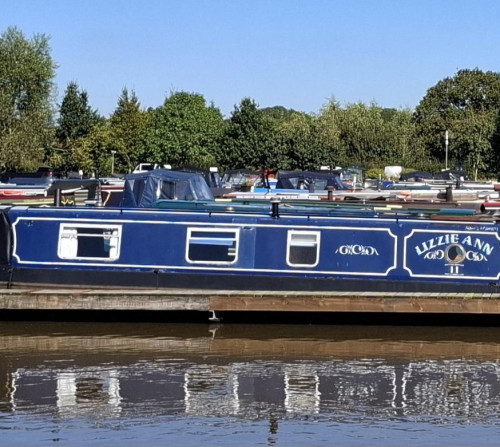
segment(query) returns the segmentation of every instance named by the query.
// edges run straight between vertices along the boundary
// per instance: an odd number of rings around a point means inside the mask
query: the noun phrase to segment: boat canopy
[[[182,172],[198,173],[202,175],[210,188],[218,188],[222,186],[222,181],[218,172],[216,168],[205,169],[190,165],[183,165],[183,166],[175,168],[175,171]]]
[[[419,182],[426,180],[432,180],[434,177],[432,173],[420,171],[412,171],[414,172],[410,172],[401,174],[399,179],[400,181]]]
[[[214,197],[205,180],[201,174],[194,173],[173,171],[164,169],[157,169],[143,173],[130,174],[125,177],[124,193],[122,201],[122,206],[127,207],[140,207],[144,208],[151,207],[155,201],[168,199],[171,200],[214,200]]]
[[[466,172],[465,171],[455,170],[446,170],[434,174],[434,179],[453,180],[469,180],[469,178]]]
[[[235,190],[240,190],[242,186],[247,185],[257,186],[261,186],[262,180],[264,175],[264,171],[253,171],[245,169],[226,170],[222,180],[222,184]]]
[[[279,173],[276,189],[309,189],[312,187],[316,190],[326,190],[327,187],[332,186],[337,190],[348,189],[346,185],[344,185],[339,175],[336,173],[331,172],[327,173],[315,171],[304,171],[300,172],[289,172]]]
[[[411,181],[420,182],[428,180],[446,180],[450,181],[461,180],[468,180],[467,174],[463,171],[449,170],[433,173],[417,171],[405,173],[401,174],[399,181]]]

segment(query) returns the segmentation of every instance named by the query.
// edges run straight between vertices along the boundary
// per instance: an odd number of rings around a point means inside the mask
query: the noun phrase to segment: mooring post
[[[221,321],[221,319],[217,311],[212,310],[210,311],[211,315],[209,317],[209,322],[212,323],[220,323]]]

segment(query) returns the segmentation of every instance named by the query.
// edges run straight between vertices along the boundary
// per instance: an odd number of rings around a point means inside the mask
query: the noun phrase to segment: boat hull
[[[381,216],[360,211],[351,214],[264,213],[258,210],[251,213],[197,210],[140,209],[58,208],[12,207],[2,212],[0,248],[1,279],[9,286],[34,285],[76,287],[190,288],[235,290],[424,292],[496,293],[500,291],[500,241],[497,222],[472,220],[466,216],[459,220],[416,218],[409,216]]]
[[[188,289],[254,291],[276,291],[291,292],[295,291],[316,292],[373,292],[396,293],[402,292],[420,294],[451,293],[460,295],[478,293],[489,294],[500,293],[500,286],[494,283],[480,284],[465,284],[458,281],[449,281],[445,282],[431,281],[399,280],[401,281],[374,279],[370,280],[323,278],[272,277],[261,275],[241,275],[213,273],[184,273],[109,271],[95,270],[57,270],[42,268],[15,268],[2,270],[0,278],[6,287],[39,287],[90,288],[88,287],[135,289]]]

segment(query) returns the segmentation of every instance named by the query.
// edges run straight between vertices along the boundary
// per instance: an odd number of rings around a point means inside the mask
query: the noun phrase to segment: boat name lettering
[[[415,247],[416,252],[419,256],[429,252],[433,249],[434,253],[438,247],[452,244],[460,244],[464,246],[468,246],[474,248],[485,255],[490,255],[494,248],[493,246],[478,237],[474,237],[469,234],[461,239],[459,234],[454,233],[452,234],[446,234],[434,237],[423,242],[416,246]],[[437,258],[431,258],[425,257],[425,259],[439,259]],[[480,260],[486,260],[486,256],[485,257]],[[478,258],[473,260],[479,260]]]
[[[351,245],[343,245],[338,248],[335,253],[338,253],[342,255],[355,255],[370,256],[374,255],[379,256],[379,254],[376,248],[371,246],[367,246],[356,244]]]

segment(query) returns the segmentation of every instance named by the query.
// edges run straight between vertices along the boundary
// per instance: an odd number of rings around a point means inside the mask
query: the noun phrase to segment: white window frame
[[[216,265],[230,265],[235,264],[238,260],[239,248],[240,232],[239,228],[230,229],[232,228],[204,228],[188,227],[187,230],[186,243],[185,258],[186,262],[191,264]],[[214,260],[210,261],[200,260],[191,260],[189,257],[190,240],[203,239],[201,238],[193,237],[192,234],[193,232],[202,233],[233,233],[235,238],[231,239],[227,238],[223,241],[234,241],[235,248],[234,246],[235,255],[234,260],[228,262],[226,261],[218,261]],[[211,239],[215,239],[212,236]]]
[[[104,261],[114,261],[118,259],[120,255],[120,251],[122,235],[122,225],[111,224],[61,223],[59,228],[58,247],[57,255],[60,259],[75,260],[94,260],[103,262]],[[85,257],[77,256],[78,248],[78,236],[77,229],[93,229],[97,228],[102,229],[111,230],[110,241],[110,257]],[[86,237],[96,237],[105,238],[102,235],[86,235]]]
[[[312,268],[317,266],[319,262],[319,257],[321,237],[321,231],[293,230],[289,230],[287,234],[287,244],[286,261],[288,266],[295,267],[303,267]],[[296,264],[291,262],[290,257],[290,250],[292,246],[304,246],[309,247],[316,246],[316,262],[313,264]],[[300,242],[293,242],[292,240],[295,235],[301,235],[314,236],[316,240],[312,243],[304,241]]]

